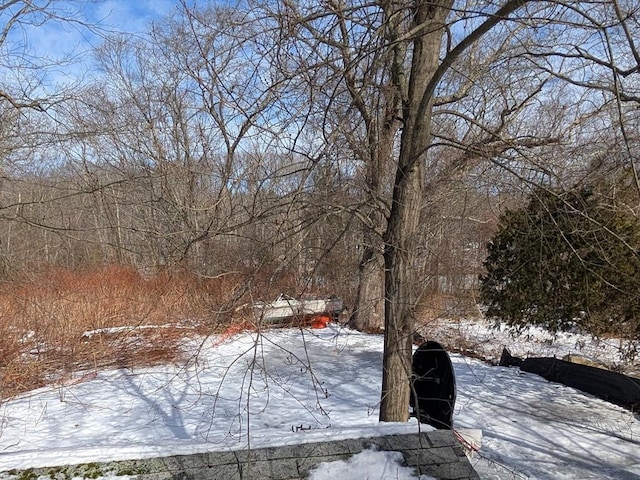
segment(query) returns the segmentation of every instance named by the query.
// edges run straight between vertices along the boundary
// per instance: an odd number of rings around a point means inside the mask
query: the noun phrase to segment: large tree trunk
[[[408,421],[412,351],[412,338],[414,330],[413,308],[415,304],[416,281],[415,276],[416,244],[420,214],[420,205],[423,199],[424,187],[425,154],[431,138],[431,117],[433,98],[424,99],[427,88],[439,65],[439,55],[446,17],[452,5],[452,0],[435,1],[416,1],[414,12],[414,27],[424,33],[414,39],[408,94],[403,110],[404,124],[390,214],[385,239],[385,338],[380,421]]]
[[[354,308],[349,321],[351,327],[361,331],[371,332],[381,330],[384,324],[384,264],[383,257],[380,250],[370,245],[364,245],[358,271],[358,286]]]
[[[366,216],[368,223],[364,225],[363,236],[364,244],[358,273],[359,277],[358,289],[355,307],[349,325],[363,331],[380,330],[384,325],[385,312],[384,301],[385,294],[384,279],[384,234],[387,228],[389,205],[389,186],[393,178],[395,163],[394,153],[395,141],[398,131],[402,125],[401,115],[403,98],[406,90],[404,71],[406,55],[406,45],[402,42],[397,42],[402,28],[402,23],[391,4],[384,3],[383,7],[387,16],[385,38],[392,47],[392,60],[388,82],[381,90],[383,98],[383,108],[372,116],[363,113],[363,117],[369,117],[366,122],[369,157],[367,164],[366,186],[370,195],[369,210]]]
[[[399,125],[397,119],[385,119],[383,127],[376,128],[377,122],[373,122],[376,130],[369,133],[369,144],[370,156],[367,177],[367,186],[370,197],[366,218],[367,222],[363,224],[363,243],[358,273],[358,288],[356,302],[350,320],[350,326],[361,331],[373,331],[382,329],[384,325],[385,312],[384,301],[384,263],[383,254],[384,244],[383,237],[387,224],[387,215],[385,197],[387,197],[386,186],[390,183],[391,167],[393,160],[393,141]]]

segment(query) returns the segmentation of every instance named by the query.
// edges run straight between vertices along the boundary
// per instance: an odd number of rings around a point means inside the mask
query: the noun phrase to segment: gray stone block
[[[425,445],[428,445],[428,443],[420,440],[419,436],[416,434],[409,435],[395,435],[389,439],[390,446],[389,450],[403,451],[410,450],[419,449]]]
[[[396,439],[397,441],[396,435],[389,435],[391,436],[376,437],[368,438],[363,440],[360,451],[374,447],[382,451],[389,451],[394,450],[394,446]],[[359,453],[358,451],[353,453]]]
[[[455,463],[459,462],[459,457],[452,447],[438,447],[436,448],[426,449],[407,451],[405,451],[405,460],[410,464],[419,464],[414,462],[426,463],[433,464],[442,464]]]
[[[461,461],[456,463],[452,463],[444,464],[439,466],[437,475],[439,479],[446,480],[465,480],[470,479],[471,474],[475,473],[470,464],[468,463],[464,465]]]
[[[168,472],[158,472],[156,473],[151,473],[129,476],[130,479],[137,480],[169,480],[173,479],[173,475]]]
[[[226,465],[214,466],[206,468],[193,470],[188,472],[190,479],[196,480],[242,480],[242,477],[240,473],[240,469],[238,465],[232,465],[228,464]]]
[[[199,455],[202,459],[203,463],[208,466],[225,465],[237,465],[238,461],[238,452],[210,452]]]
[[[295,458],[283,459],[253,462],[246,463],[242,465],[242,476],[243,480],[253,479],[260,480],[292,480],[298,478],[298,470]]]
[[[339,461],[345,461],[352,457],[352,455],[348,453],[338,454],[322,457],[305,457],[297,459],[298,472],[301,477],[306,478],[311,470],[319,464],[321,463]]]
[[[300,451],[299,445],[289,445],[275,448],[271,448],[265,449],[266,453],[265,458],[268,460],[273,460],[281,458],[295,458],[298,454],[299,449]]]
[[[367,447],[364,446],[363,439],[344,439],[330,442],[336,454],[341,454],[346,453],[355,454],[360,452]]]
[[[452,431],[448,430],[436,430],[428,433],[428,438],[432,446],[436,447],[443,446],[453,446],[459,444],[454,435]]]
[[[163,468],[171,472],[184,471],[188,471],[198,469],[206,469],[209,465],[208,460],[205,456],[197,455],[186,455],[182,456],[175,456],[164,459],[163,464]]]

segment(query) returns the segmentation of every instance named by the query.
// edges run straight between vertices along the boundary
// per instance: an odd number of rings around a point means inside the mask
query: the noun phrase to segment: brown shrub
[[[230,275],[213,278],[201,278],[187,272],[160,271],[154,275],[143,275],[132,267],[108,265],[77,271],[51,267],[0,285],[0,399],[54,382],[64,381],[72,371],[109,367],[138,366],[178,360],[180,356],[180,342],[187,335],[219,332],[228,326],[241,279]]]

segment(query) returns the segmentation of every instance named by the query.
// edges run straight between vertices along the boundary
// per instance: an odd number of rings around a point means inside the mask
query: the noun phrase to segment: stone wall
[[[402,452],[407,466],[414,467],[417,474],[423,474],[440,479],[453,480],[480,480],[451,431],[439,430],[412,434],[391,435],[379,437],[351,439],[228,452],[214,452],[149,459],[38,469],[0,474],[3,479],[48,478],[61,480],[74,478],[95,478],[99,476],[126,476],[130,479],[147,480],[303,480],[308,478],[311,469],[320,463],[347,459],[369,448],[375,448],[382,451],[395,451]]]

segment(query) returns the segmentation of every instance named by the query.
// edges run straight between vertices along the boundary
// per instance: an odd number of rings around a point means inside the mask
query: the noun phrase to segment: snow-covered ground
[[[508,348],[512,355],[523,358],[534,356],[561,358],[570,354],[577,354],[604,364],[609,368],[640,377],[640,350],[632,362],[630,358],[639,345],[613,338],[597,338],[579,333],[563,332],[552,333],[539,327],[531,327],[518,334],[504,324],[498,324],[482,319],[462,319],[458,320],[438,319],[421,327],[419,331],[426,336],[435,336],[450,349],[467,353],[467,356],[478,357],[497,364],[504,346]]]
[[[222,340],[216,337],[194,340],[186,347],[193,352],[189,364],[127,370],[79,372],[76,381],[37,390],[0,405],[0,471],[34,467],[191,453],[212,450],[252,448],[417,430],[415,419],[405,424],[381,424],[377,421],[383,344],[382,336],[362,334],[336,325],[322,330],[272,330],[259,335],[247,332]],[[625,410],[572,389],[514,369],[493,366],[455,353],[452,357],[459,387],[453,426],[482,430],[482,448],[471,460],[483,479],[640,479],[640,418]],[[412,478],[388,453],[369,452],[347,464],[322,467],[315,472],[315,479],[355,478],[336,474],[335,467],[369,473],[367,478]],[[476,331],[480,343],[500,344],[501,338],[491,340],[491,330]],[[511,339],[512,354],[526,353],[514,348],[525,342]],[[358,460],[370,466],[369,471],[357,466]],[[575,352],[578,346],[565,344],[563,348]],[[584,347],[588,340],[577,342]]]

